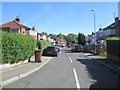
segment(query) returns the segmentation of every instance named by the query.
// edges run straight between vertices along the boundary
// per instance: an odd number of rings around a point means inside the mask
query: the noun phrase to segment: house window
[[[15,30],[11,30],[11,33],[19,33],[19,29],[13,29]]]

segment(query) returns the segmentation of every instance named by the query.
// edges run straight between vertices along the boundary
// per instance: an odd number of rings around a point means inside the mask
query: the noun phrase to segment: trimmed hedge
[[[2,39],[2,32],[0,30],[0,63],[2,63],[1,59],[2,61],[2,43],[1,45]]]
[[[15,63],[26,60],[27,59],[31,56],[33,55],[37,45],[37,41],[32,38],[31,36],[18,34],[14,34],[3,32],[2,35],[2,52],[3,56],[2,59],[2,63]]]
[[[114,37],[112,38],[108,38],[107,41],[107,53],[112,54],[110,55],[120,56],[120,38],[118,37]]]
[[[49,46],[51,46],[51,42],[49,42],[44,40],[40,40],[37,42],[38,48],[40,48],[42,51]]]

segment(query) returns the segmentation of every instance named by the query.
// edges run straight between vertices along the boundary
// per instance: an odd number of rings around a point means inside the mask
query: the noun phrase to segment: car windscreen
[[[50,51],[55,51],[56,50],[55,47],[47,47],[47,50]]]

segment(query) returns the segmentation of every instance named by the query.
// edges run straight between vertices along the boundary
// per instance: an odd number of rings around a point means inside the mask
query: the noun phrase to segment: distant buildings
[[[57,45],[60,46],[66,46],[66,43],[68,43],[64,40],[60,38],[59,37],[56,41]]]

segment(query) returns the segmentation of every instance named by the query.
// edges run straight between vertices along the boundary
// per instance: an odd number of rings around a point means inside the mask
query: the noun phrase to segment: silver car
[[[72,47],[71,51],[76,52],[83,52],[83,49],[82,45],[78,44],[76,44]]]

